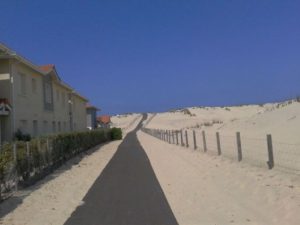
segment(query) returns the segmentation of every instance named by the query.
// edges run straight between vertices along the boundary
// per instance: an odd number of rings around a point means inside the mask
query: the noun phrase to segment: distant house
[[[11,141],[18,130],[25,134],[29,134],[34,137],[44,135],[75,131],[81,131],[86,130],[86,105],[87,99],[78,93],[61,79],[54,65],[39,66],[34,64],[4,45],[0,44],[0,143]]]
[[[109,115],[103,115],[98,117],[97,118],[98,127],[100,128],[110,128],[111,124],[111,119]]]
[[[98,127],[97,120],[97,111],[101,110],[96,107],[88,103],[87,103],[86,107],[87,117],[87,128],[90,130],[96,129]]]

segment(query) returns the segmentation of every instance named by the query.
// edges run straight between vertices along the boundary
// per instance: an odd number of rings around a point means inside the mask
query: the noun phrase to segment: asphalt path
[[[64,225],[176,225],[178,224],[152,168],[149,160],[144,150],[138,141],[136,133],[142,126],[142,122],[147,118],[145,114],[142,121],[139,124],[136,129],[128,134],[120,145],[117,151],[113,157],[87,193],[83,200],[84,203],[75,210]]]

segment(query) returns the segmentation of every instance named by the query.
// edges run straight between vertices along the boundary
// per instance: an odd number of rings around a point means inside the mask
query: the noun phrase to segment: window
[[[54,120],[52,123],[52,133],[56,133],[56,122]]]
[[[51,104],[52,104],[52,98],[51,94],[52,96],[51,89],[51,85],[49,83],[45,83],[45,99],[46,103]]]
[[[33,135],[34,137],[38,136],[38,121],[37,120],[33,120]]]
[[[62,106],[65,107],[66,101],[66,97],[65,92],[62,92]]]
[[[56,90],[56,97],[57,103],[60,99],[60,94],[59,90]]]
[[[22,133],[26,134],[24,133],[28,133],[27,120],[20,120],[20,131],[21,129]]]
[[[19,74],[20,80],[20,94],[25,95],[26,95],[26,75],[24,74]]]
[[[61,130],[61,122],[58,122],[58,131],[60,134]]]
[[[36,94],[37,92],[37,83],[35,78],[33,78],[32,81],[32,93]]]
[[[43,124],[43,133],[46,134],[48,133],[48,121],[44,121]]]
[[[63,125],[64,132],[68,131],[67,130],[67,122],[64,122]]]

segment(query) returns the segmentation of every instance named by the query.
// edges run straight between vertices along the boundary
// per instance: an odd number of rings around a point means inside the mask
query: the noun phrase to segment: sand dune
[[[257,105],[225,107],[202,107],[204,108],[195,107],[174,111],[175,112],[158,113],[152,121],[147,126],[148,128],[163,129],[202,129],[213,132],[218,131],[227,134],[235,134],[235,132],[239,131],[247,137],[251,138],[265,138],[265,134],[272,134],[274,141],[290,143],[291,144],[300,144],[299,132],[300,122],[300,103],[295,100],[281,103],[266,104],[261,106]]]
[[[299,136],[300,118],[300,102],[294,100],[280,103],[276,103],[261,105],[238,106],[230,107],[195,107],[169,112],[156,114],[154,118],[148,123],[146,127],[156,129],[162,129],[177,130],[182,129],[187,131],[190,147],[193,147],[193,136],[192,132],[195,131],[197,142],[197,148],[204,150],[204,144],[202,138],[202,131],[206,131],[206,138],[208,153],[217,154],[217,149],[216,132],[220,133],[221,150],[223,156],[236,160],[237,156],[237,147],[236,132],[240,132],[243,152],[243,161],[248,162],[256,166],[267,167],[268,156],[267,141],[266,135],[271,133],[273,141],[273,147],[275,162],[275,169],[293,173],[300,174],[300,140]]]
[[[129,132],[127,131],[131,129],[130,128],[134,126],[134,124],[138,124],[136,123],[141,120],[142,116],[141,114],[135,113],[131,113],[133,114],[128,114],[113,116],[111,117],[112,127],[117,127],[122,129],[124,133],[125,132]]]

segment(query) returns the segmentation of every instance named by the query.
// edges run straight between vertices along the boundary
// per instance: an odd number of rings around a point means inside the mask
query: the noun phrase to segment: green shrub
[[[16,140],[19,141],[29,141],[31,140],[31,136],[29,134],[25,134],[20,130],[18,128],[17,133],[16,131],[14,135]]]
[[[29,178],[30,172],[30,166],[28,162],[27,152],[26,143],[27,142],[23,142],[20,141],[16,142],[17,156],[17,160],[16,167],[18,175],[24,180],[26,180]]]
[[[16,134],[22,141],[15,142],[17,152],[16,157],[16,162],[14,161],[13,152],[13,144],[5,144],[1,146],[0,157],[0,184],[4,184],[12,182],[7,178],[6,173],[9,171],[15,166],[18,177],[25,185],[30,185],[32,181],[40,179],[46,175],[50,171],[60,165],[65,161],[73,157],[81,152],[85,151],[97,145],[110,140],[121,139],[122,137],[122,133],[120,129],[109,129],[105,130],[98,130],[82,132],[73,132],[34,139],[26,142],[23,140],[28,140],[27,138],[23,139],[23,135],[20,131]],[[1,198],[1,192],[0,194],[0,200]]]
[[[111,136],[111,140],[121,140],[122,138],[122,132],[121,128],[112,128],[110,132]]]
[[[10,144],[3,144],[5,145],[1,146],[0,159],[0,184],[3,184],[5,180],[5,174],[8,169],[12,164],[13,160],[13,156],[12,145]]]

